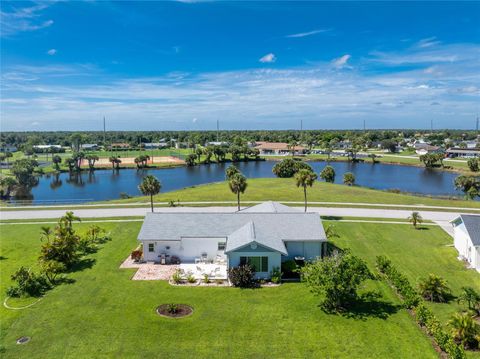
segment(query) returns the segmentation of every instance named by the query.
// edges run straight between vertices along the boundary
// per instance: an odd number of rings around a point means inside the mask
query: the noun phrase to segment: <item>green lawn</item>
[[[308,189],[308,201],[331,202],[364,203],[374,203],[408,205],[424,205],[475,208],[480,208],[480,202],[473,201],[442,199],[431,197],[400,194],[370,189],[362,187],[328,184],[324,182],[316,182],[313,187]],[[248,179],[248,188],[241,198],[242,202],[271,200],[280,201],[303,201],[303,191],[295,186],[294,180],[290,178],[285,179],[277,178]],[[183,202],[198,201],[236,201],[235,197],[230,191],[226,182],[221,182],[191,187],[155,196],[155,201],[167,201],[171,200]],[[119,203],[131,203],[141,201],[150,201],[145,197],[135,197],[129,199],[111,201]]]
[[[387,255],[396,267],[407,276],[413,285],[417,285],[420,279],[431,273],[438,275],[446,279],[454,295],[460,294],[461,286],[471,286],[480,292],[480,274],[473,270],[466,270],[462,262],[456,260],[457,252],[453,246],[453,239],[438,227],[424,226],[421,230],[416,230],[409,226],[392,224],[382,225],[359,223],[339,223],[329,222],[334,224],[341,238],[334,239],[333,243],[342,248],[351,248],[353,252],[366,259],[372,268],[375,264],[375,256],[380,255]],[[440,320],[445,324],[452,315],[463,307],[454,300],[446,304],[430,304],[431,308]]]
[[[318,301],[302,283],[285,284],[277,288],[266,288],[255,290],[243,290],[231,288],[178,288],[159,281],[130,281],[134,270],[120,270],[118,266],[136,244],[136,236],[142,223],[104,223],[114,239],[88,258],[94,260],[93,266],[69,275],[76,282],[59,286],[47,294],[45,298],[30,308],[19,311],[0,310],[2,321],[1,344],[4,358],[74,358],[107,357],[138,358],[142,357],[195,358],[266,358],[283,357],[404,358],[408,357],[437,358],[428,338],[419,329],[406,311],[398,307],[399,302],[389,287],[382,282],[369,282],[367,290],[377,290],[382,296],[380,303],[370,307],[357,308],[354,317],[327,315],[318,308]],[[40,225],[13,225],[0,227],[2,233],[0,271],[2,300],[6,286],[10,285],[9,275],[19,266],[35,262],[40,244],[38,237]],[[407,233],[407,225],[394,226],[395,231],[389,231],[390,225],[367,225],[336,223],[342,235],[337,244],[347,243],[345,236],[367,241],[375,236],[364,236],[367,227],[384,237],[395,236],[384,240],[394,242],[397,233]],[[153,310],[157,305],[172,302],[191,304],[196,310],[191,317],[175,320],[158,317]],[[25,345],[16,345],[14,340],[23,335],[31,336],[32,341]],[[451,256],[445,260],[449,266],[455,267],[456,261]],[[421,231],[427,236],[440,236],[434,231]],[[86,225],[80,224],[76,227],[84,229]]]

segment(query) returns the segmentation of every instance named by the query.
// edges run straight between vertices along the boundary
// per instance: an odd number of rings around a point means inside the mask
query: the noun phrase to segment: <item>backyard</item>
[[[347,316],[327,315],[318,306],[319,298],[314,297],[303,284],[293,283],[274,288],[243,290],[231,288],[179,288],[160,281],[130,281],[135,270],[119,269],[119,265],[136,245],[136,238],[141,222],[114,223],[106,221],[102,226],[110,231],[113,240],[108,242],[76,271],[68,275],[75,283],[60,285],[50,292],[38,303],[27,309],[14,311],[1,308],[2,325],[1,342],[2,357],[10,358],[33,357],[153,357],[157,356],[209,358],[224,357],[283,357],[287,352],[289,357],[302,357],[397,358],[412,357],[433,358],[438,357],[429,340],[416,325],[407,312],[399,307],[399,302],[390,288],[381,281],[370,282],[363,292],[374,290],[382,295],[377,301],[355,307]],[[479,289],[478,274],[464,269],[456,259],[453,248],[444,246],[449,243],[449,237],[437,228],[416,231],[407,225],[343,223],[338,222],[334,225],[341,236],[334,241],[339,247],[351,247],[355,253],[366,259],[372,268],[375,254],[386,254],[413,280],[432,272],[446,277],[455,294],[460,286],[473,283]],[[39,239],[40,224],[25,225],[2,225],[0,272],[2,301],[6,287],[10,285],[10,274],[20,266],[35,263],[41,243]],[[180,319],[161,318],[154,313],[157,305],[172,302],[190,304],[195,310],[191,317]],[[442,321],[458,308],[453,302],[434,309]],[[31,341],[24,345],[15,345],[15,340],[22,335],[31,336]],[[25,305],[33,300],[10,300],[9,305]],[[88,224],[75,224],[81,232]]]

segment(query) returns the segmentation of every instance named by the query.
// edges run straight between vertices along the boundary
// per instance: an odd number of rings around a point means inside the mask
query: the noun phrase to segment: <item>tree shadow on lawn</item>
[[[332,221],[336,221],[341,220],[344,218],[340,216],[321,216],[321,219],[323,220]]]
[[[71,266],[67,272],[67,273],[71,273],[79,271],[82,271],[86,269],[91,269],[96,262],[96,260],[92,258],[85,258],[80,260]]]
[[[339,314],[347,318],[366,321],[369,318],[388,319],[388,317],[396,313],[403,308],[401,305],[397,305],[380,299],[381,295],[375,292],[367,292],[362,295],[353,303],[349,307],[345,308],[341,311],[335,312],[324,311],[329,314]]]

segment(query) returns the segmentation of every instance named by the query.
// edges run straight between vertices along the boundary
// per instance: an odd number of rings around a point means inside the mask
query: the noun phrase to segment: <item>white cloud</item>
[[[196,123],[197,122],[197,118],[193,118],[192,121],[194,123]]]
[[[346,67],[348,67],[348,62],[351,57],[351,55],[347,54],[344,55],[332,61],[333,66],[339,69]]]
[[[437,37],[431,37],[423,39],[422,39],[417,42],[416,45],[417,47],[422,48],[426,48],[434,46],[439,44],[442,43],[435,38]]]
[[[45,9],[46,9],[56,2],[54,1],[37,4],[33,6],[25,7],[13,7],[8,11],[0,11],[0,17],[1,37],[6,37],[14,35],[20,32],[34,31],[47,28],[54,24],[54,21],[50,19],[44,20],[39,19]]]
[[[264,63],[273,63],[275,62],[277,58],[276,57],[273,53],[268,53],[259,59],[259,62]]]
[[[327,32],[331,30],[329,29],[318,29],[312,31],[299,33],[291,34],[284,37],[289,38],[300,38],[310,36],[317,34]]]
[[[51,56],[55,55],[57,52],[57,50],[55,49],[51,49],[47,51],[47,54]]]

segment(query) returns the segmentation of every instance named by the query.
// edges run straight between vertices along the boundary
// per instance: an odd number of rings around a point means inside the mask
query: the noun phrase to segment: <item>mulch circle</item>
[[[156,312],[161,316],[171,318],[180,318],[184,317],[189,316],[194,313],[193,312],[193,308],[191,306],[183,304],[177,304],[177,311],[176,313],[172,313],[168,311],[169,307],[169,304],[163,304],[158,307],[157,306]]]
[[[27,336],[23,336],[19,338],[16,341],[17,344],[25,344],[29,342],[31,338]]]

